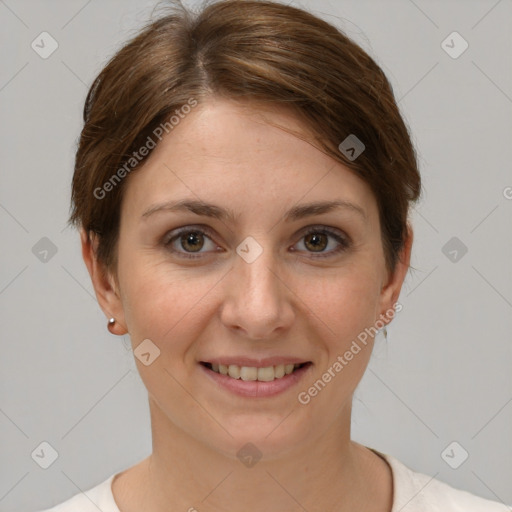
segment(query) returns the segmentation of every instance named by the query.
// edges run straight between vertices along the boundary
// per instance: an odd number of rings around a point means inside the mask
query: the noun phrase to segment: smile
[[[313,366],[312,361],[304,363],[298,363],[278,364],[274,366],[241,366],[233,364],[228,364],[201,362],[197,365],[202,371],[203,375],[212,381],[215,385],[214,390],[223,390],[242,397],[256,399],[263,399],[278,395],[298,385],[310,371]]]
[[[239,366],[234,364],[227,365],[202,362],[202,364],[214,372],[236,379],[240,379],[244,381],[254,381],[269,382],[283,377],[292,373],[296,370],[310,363],[294,364],[282,364],[274,366],[260,367]]]

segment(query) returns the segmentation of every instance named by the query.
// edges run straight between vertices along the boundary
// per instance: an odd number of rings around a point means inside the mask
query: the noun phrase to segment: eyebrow
[[[185,199],[178,201],[170,201],[154,205],[145,210],[140,218],[144,219],[158,212],[169,212],[188,211],[198,215],[215,218],[224,221],[226,220],[234,223],[237,217],[231,209],[227,209],[199,200],[191,200]],[[343,200],[335,200],[331,201],[318,201],[296,206],[290,209],[285,215],[284,220],[289,222],[299,220],[310,216],[324,214],[339,208],[346,209],[357,213],[367,220],[367,216],[363,208],[353,203]]]

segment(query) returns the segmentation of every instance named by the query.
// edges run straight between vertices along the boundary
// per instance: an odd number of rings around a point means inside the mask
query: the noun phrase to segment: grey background
[[[390,327],[388,344],[379,339],[368,370],[355,395],[353,422],[353,439],[395,456],[414,469],[487,498],[512,504],[512,343],[512,228],[512,143],[511,0],[448,1],[406,0],[378,1],[312,1],[294,2],[338,25],[372,55],[388,74],[418,149],[424,185],[424,198],[413,213],[415,240],[412,265],[400,299],[404,307]],[[81,127],[81,113],[88,86],[115,50],[147,20],[156,1],[56,1],[0,0],[0,47],[3,55],[0,73],[1,158],[0,227],[1,231],[0,296],[2,336],[0,364],[2,377],[0,400],[0,511],[37,510],[58,503],[132,465],[150,453],[151,441],[146,391],[136,371],[128,339],[109,335],[80,254],[78,233],[66,227],[75,146]],[[60,46],[48,59],[42,59],[30,46],[42,31],[48,31]],[[47,469],[42,469],[30,455],[45,440],[58,452],[58,459]],[[455,30],[469,43],[469,48],[455,60],[440,45]],[[460,444],[450,454],[456,462],[466,449],[470,457],[455,470],[440,455],[453,440]],[[455,246],[442,249],[455,236],[469,249],[465,255]],[[58,252],[45,254],[43,236],[51,240]]]

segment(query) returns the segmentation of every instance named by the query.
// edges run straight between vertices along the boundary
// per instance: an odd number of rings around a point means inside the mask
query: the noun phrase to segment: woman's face
[[[374,326],[380,315],[391,309],[398,296],[407,265],[399,265],[393,277],[386,270],[376,201],[368,186],[351,171],[300,138],[268,124],[267,120],[306,134],[304,126],[286,110],[274,108],[270,110],[226,100],[213,99],[193,109],[156,148],[143,167],[129,176],[122,205],[117,274],[120,298],[107,292],[101,306],[129,331],[140,375],[149,393],[153,420],[159,422],[158,428],[178,429],[209,447],[234,457],[241,446],[250,441],[269,457],[313,442],[336,424],[349,425],[351,397],[366,368],[372,347],[371,337],[349,361],[344,356],[364,329]],[[269,382],[243,381],[208,370],[201,362],[239,363],[248,379],[258,374],[252,367],[268,367],[271,357],[282,363],[310,362],[302,371]],[[330,369],[331,378],[316,393],[307,391]],[[261,379],[271,379],[273,374],[266,370],[260,372]],[[184,202],[194,203],[189,208],[172,206]],[[334,364],[343,357],[342,370]],[[336,201],[340,206],[321,206]]]

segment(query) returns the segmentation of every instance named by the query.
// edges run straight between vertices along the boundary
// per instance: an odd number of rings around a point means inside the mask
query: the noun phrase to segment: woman
[[[441,511],[504,511],[509,507],[477,497],[410,470],[396,459],[350,440],[351,399],[369,361],[376,332],[384,329],[399,308],[398,297],[409,265],[413,234],[407,218],[410,206],[418,199],[421,186],[414,149],[384,73],[366,53],[335,28],[302,10],[270,2],[230,0],[214,3],[195,16],[181,9],[152,23],[117,53],[96,79],[87,97],[73,180],[71,221],[81,229],[82,253],[111,333],[118,335],[129,333],[138,369],[148,391],[154,452],[136,465],[50,510],[60,512],[196,511],[272,511],[277,510],[397,512]]]

